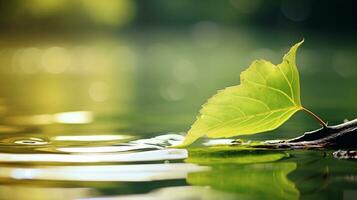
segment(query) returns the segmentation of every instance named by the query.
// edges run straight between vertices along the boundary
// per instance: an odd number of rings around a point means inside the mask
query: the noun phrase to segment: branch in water
[[[261,147],[274,148],[288,148],[292,149],[311,148],[357,148],[357,119],[347,122],[334,126],[328,126],[312,131],[306,133],[299,137],[287,140],[269,141],[265,141]]]

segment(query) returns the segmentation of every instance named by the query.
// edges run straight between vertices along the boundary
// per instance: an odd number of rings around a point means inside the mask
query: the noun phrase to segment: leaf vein
[[[256,67],[252,68],[255,70],[253,71],[256,71],[259,76],[265,81],[265,85],[267,81],[266,79]]]
[[[293,108],[297,109],[297,107],[285,107],[287,108],[278,109],[273,111],[265,112],[253,115],[249,115],[245,117],[240,117],[233,119],[227,121],[221,124],[219,124],[215,126],[211,127],[206,130],[206,132],[209,132],[213,130],[221,127],[234,121],[239,120],[243,118],[247,118],[246,117],[249,119],[253,118],[257,116],[265,115],[270,113],[273,112],[273,113],[281,111],[288,109],[289,111],[289,109],[293,109]]]
[[[293,99],[287,94],[283,91],[273,87],[269,86],[263,84],[248,80],[244,80],[251,84],[256,85],[270,89],[278,92],[282,94],[290,101],[291,101],[292,104],[296,106],[296,105]]]
[[[290,88],[291,98],[294,99],[294,96],[293,89],[290,82],[283,71],[281,69],[279,65],[278,68],[280,72],[281,73],[288,84],[289,88]]]
[[[253,101],[259,103],[264,106],[264,107],[270,111],[271,110],[272,110],[267,104],[262,101],[258,99],[256,99],[249,97],[242,96],[231,94],[229,95],[232,96],[245,99]]]

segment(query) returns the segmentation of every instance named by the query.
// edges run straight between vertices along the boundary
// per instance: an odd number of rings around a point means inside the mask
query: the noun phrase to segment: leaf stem
[[[318,116],[311,111],[303,107],[302,106],[302,110],[311,116],[316,120],[318,121],[320,125],[324,128],[327,128],[327,124]]]

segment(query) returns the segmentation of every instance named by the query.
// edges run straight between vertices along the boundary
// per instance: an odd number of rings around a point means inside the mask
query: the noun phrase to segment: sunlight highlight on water
[[[94,115],[92,112],[86,111],[76,111],[74,112],[66,112],[58,113],[53,115],[54,122],[58,123],[69,124],[85,124],[90,123],[93,121]]]
[[[28,168],[10,167],[0,167],[0,178],[11,178],[19,180],[45,180],[68,181],[97,181],[101,182],[104,181],[127,182],[142,182],[164,180],[181,179],[185,179],[188,173],[201,171],[210,169],[207,167],[202,167],[194,164],[178,163],[171,164],[147,164],[125,165],[79,166],[62,166],[52,167],[54,166]]]
[[[164,149],[161,147],[150,145],[146,145],[142,144],[144,145],[130,145],[124,146],[126,145],[120,146],[111,146],[91,147],[66,147],[58,148],[56,149],[60,152],[75,153],[101,153],[118,152],[122,152],[136,150],[141,150],[160,149]]]
[[[63,135],[61,136],[57,136],[53,137],[53,140],[60,141],[106,141],[121,140],[128,139],[132,138],[132,136],[126,135],[71,135],[69,136]]]
[[[0,153],[0,162],[43,162],[66,163],[89,163],[112,162],[132,162],[170,160],[181,160],[187,158],[188,154],[186,149],[164,149],[162,150],[156,150],[140,152],[128,153],[115,153],[89,154],[44,154],[24,154],[16,153],[18,154],[6,153]]]

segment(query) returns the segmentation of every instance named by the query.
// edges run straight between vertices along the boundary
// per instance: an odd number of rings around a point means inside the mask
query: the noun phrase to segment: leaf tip
[[[305,38],[302,39],[302,40],[294,45],[295,48],[295,45],[297,49],[302,43],[303,45]]]
[[[186,135],[185,139],[182,142],[182,143],[175,145],[174,145],[169,148],[183,148],[188,146],[195,142],[197,139],[203,136],[204,136],[204,132],[203,134],[199,132],[192,131],[192,126],[191,128]]]
[[[292,46],[290,51],[293,50],[296,52],[297,49],[303,44],[305,39],[304,38],[299,42],[297,43]]]
[[[301,41],[293,45],[288,52],[284,55],[283,60],[286,61],[290,60],[294,62],[295,62],[295,58],[297,50],[304,42],[305,39],[303,38]]]

